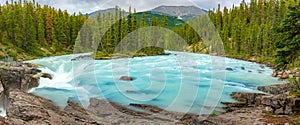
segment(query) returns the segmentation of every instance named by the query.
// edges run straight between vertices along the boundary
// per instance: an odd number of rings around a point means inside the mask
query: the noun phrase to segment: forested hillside
[[[146,45],[150,45],[150,41],[157,41],[161,43],[164,49],[174,50],[174,48],[181,48],[181,50],[189,49],[195,52],[208,53],[209,51],[201,38],[188,23],[183,22],[174,17],[162,15],[158,15],[142,12],[138,13],[133,9],[129,9],[129,13],[117,7],[113,14],[109,12],[95,15],[87,21],[88,16],[81,14],[72,14],[46,5],[42,6],[37,3],[20,1],[12,3],[6,2],[6,4],[0,6],[0,59],[7,57],[14,57],[18,59],[27,59],[48,56],[72,53],[75,45],[75,49],[80,50],[79,52],[86,52],[84,49],[91,51],[97,50],[97,57],[109,56],[114,52],[120,41],[135,30],[149,26],[158,26],[169,29],[175,32],[186,41],[187,45],[183,45],[179,44],[175,47],[170,45],[176,45],[179,38],[172,37],[171,32],[167,32],[159,34],[161,36],[155,36],[152,34],[144,35],[142,32],[135,35],[139,38],[130,39],[139,43],[135,46]],[[274,28],[280,25],[288,13],[288,7],[296,5],[300,0],[251,0],[251,3],[241,2],[240,6],[233,6],[229,9],[228,7],[222,8],[219,7],[208,14],[210,18],[219,32],[224,44],[226,56],[248,60],[263,62],[274,62],[277,50],[274,44],[279,37],[278,32]],[[154,47],[147,47],[138,53],[152,55],[162,54],[164,50]],[[203,15],[190,21],[192,23],[200,23],[206,20]]]
[[[228,56],[237,58],[248,59],[261,62],[266,61],[273,62],[276,51],[274,44],[277,38],[273,28],[279,25],[283,19],[284,20],[287,14],[289,6],[294,6],[298,4],[300,0],[251,0],[250,5],[243,0],[238,8],[234,6],[230,9],[226,8],[223,9],[219,7],[214,11],[210,11],[209,15],[214,23],[220,34],[224,43],[226,54]]]
[[[59,9],[55,9],[46,5],[42,6],[37,3],[29,2],[24,3],[20,0],[19,2],[10,3],[8,2],[4,5],[0,5],[0,59],[7,57],[13,57],[19,59],[26,59],[49,56],[54,55],[71,53],[73,50],[74,42],[77,37],[77,34],[87,17],[81,14],[73,14],[71,15],[65,11]]]

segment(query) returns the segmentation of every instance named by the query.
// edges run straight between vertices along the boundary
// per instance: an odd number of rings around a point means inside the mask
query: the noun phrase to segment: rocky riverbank
[[[298,117],[293,113],[300,110],[300,98],[289,97],[289,92],[292,85],[288,84],[260,87],[258,89],[267,93],[232,93],[231,96],[240,102],[234,103],[223,102],[227,107],[225,108],[226,112],[218,115],[198,115],[167,111],[153,106],[141,104],[130,104],[130,106],[135,107],[136,111],[109,101],[92,98],[90,100],[90,105],[86,107],[81,106],[79,103],[69,100],[67,105],[64,109],[60,109],[57,105],[50,100],[28,93],[26,92],[32,88],[38,86],[39,77],[44,77],[51,78],[50,75],[41,73],[41,71],[37,69],[36,65],[18,62],[0,67],[0,78],[1,105],[6,111],[6,118],[0,117],[0,124],[16,124],[14,125],[33,124],[102,124],[106,125],[117,124],[179,124],[177,125],[188,124],[221,125],[241,125],[239,124],[249,125],[256,124],[263,125],[268,123],[275,124],[291,123]]]

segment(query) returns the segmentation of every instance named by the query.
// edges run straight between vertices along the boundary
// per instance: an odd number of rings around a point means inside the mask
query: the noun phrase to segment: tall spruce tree
[[[289,7],[289,13],[279,26],[275,28],[276,38],[275,46],[277,50],[276,56],[277,69],[283,69],[287,68],[289,64],[293,64],[300,56],[300,49],[299,51],[300,45],[300,2],[297,6],[293,7]]]

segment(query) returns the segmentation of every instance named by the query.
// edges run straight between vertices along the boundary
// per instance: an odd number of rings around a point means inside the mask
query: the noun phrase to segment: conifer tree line
[[[83,26],[79,34],[78,41],[76,41],[77,45],[75,47],[76,53],[87,52],[92,52],[97,49],[97,56],[108,56],[112,54],[116,51],[116,47],[120,46],[129,49],[134,48],[138,48],[143,49],[139,53],[150,55],[164,54],[164,45],[160,47],[150,46],[154,44],[152,42],[156,41],[158,43],[165,43],[167,34],[163,33],[159,34],[158,31],[140,31],[137,29],[148,28],[146,27],[157,26],[167,28],[168,24],[168,18],[163,14],[161,19],[153,15],[149,20],[146,13],[142,13],[141,19],[138,19],[137,13],[135,9],[129,8],[128,10],[128,14],[126,14],[125,10],[120,8],[116,7],[115,13],[107,12],[103,14],[100,13],[95,16],[88,19]],[[120,44],[120,42],[125,39],[126,44]]]
[[[75,40],[77,37],[78,32],[85,21],[87,17],[80,13],[71,15],[65,11],[55,9],[47,5],[42,6],[38,3],[20,0],[15,2],[11,3],[7,1],[5,5],[0,5],[0,48],[2,53],[0,53],[0,57],[5,57],[30,58],[46,56],[53,55],[57,53],[63,54],[68,52],[68,51],[72,52]]]
[[[290,6],[289,9],[288,13],[284,20],[283,20],[281,24],[280,24],[274,28],[274,33],[277,34],[273,37],[276,39],[275,42],[276,53],[275,58],[275,63],[277,64],[276,69],[277,70],[291,69],[295,67],[300,67],[300,3],[297,4],[299,5],[294,6]],[[298,90],[300,86],[300,81],[298,79]]]
[[[274,43],[276,41],[276,37],[272,37],[275,35],[273,28],[279,25],[284,18],[286,17],[289,6],[293,6],[299,3],[299,0],[253,0],[249,3],[247,3],[243,0],[240,4],[239,7],[233,6],[229,10],[226,6],[224,9],[220,9],[220,4],[217,9],[209,12],[209,16],[214,23],[216,27],[220,34],[223,41],[225,50],[227,55],[238,58],[248,59],[252,57],[264,60],[267,58],[272,59],[275,54],[276,50]]]
[[[170,22],[168,16],[164,15],[160,17],[156,16],[149,17],[146,13],[142,13],[140,19],[135,9],[129,8],[127,14],[124,10],[117,7],[114,13],[99,14],[88,19],[88,15],[78,14],[69,14],[68,12],[53,8],[47,5],[42,6],[36,2],[20,1],[12,3],[6,2],[6,4],[0,6],[0,57],[18,57],[29,58],[28,56],[39,57],[71,53],[76,42],[75,49],[79,52],[88,52],[97,50],[97,55],[101,55],[106,56],[112,54],[121,41],[125,38],[129,41],[134,41],[120,46],[130,46],[138,48],[144,45],[159,45],[163,48],[151,47],[144,48],[139,52],[151,55],[162,54],[164,49],[175,50],[185,50],[186,48],[194,52],[209,53],[208,44],[204,44],[202,38],[197,33],[189,24],[199,25],[199,29],[205,29],[213,31],[213,27],[201,22],[208,22],[206,15],[194,19],[189,22],[172,27],[168,23]],[[275,34],[273,28],[279,25],[286,15],[289,7],[297,4],[300,0],[251,0],[250,4],[242,1],[239,6],[232,6],[230,9],[226,7],[222,9],[219,5],[216,10],[209,11],[208,15],[218,31],[222,39],[226,54],[236,58],[248,59],[254,57],[257,59],[272,59],[276,52],[274,42],[277,38],[272,36]],[[176,37],[172,32],[162,32],[154,30],[150,32],[136,31],[149,26],[158,26],[164,28],[168,28],[176,33],[180,37]],[[187,44],[175,43],[183,39]],[[130,37],[126,38],[131,32],[135,34]],[[213,42],[209,46],[211,47],[215,46]],[[215,37],[208,40],[214,41]]]

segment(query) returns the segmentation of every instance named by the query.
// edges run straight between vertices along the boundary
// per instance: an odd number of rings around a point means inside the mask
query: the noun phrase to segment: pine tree
[[[281,25],[275,28],[275,33],[277,33],[276,37],[277,41],[275,42],[275,46],[277,49],[276,57],[277,69],[283,69],[287,68],[289,64],[293,64],[300,56],[300,49],[299,51],[300,45],[300,22],[299,24],[300,16],[300,2],[297,6],[289,8],[289,13],[286,18],[282,21]]]
[[[132,19],[132,26],[133,24],[132,29],[133,31],[137,29],[138,29],[138,22],[136,9],[134,9],[134,11]]]
[[[127,18],[127,27],[128,33],[131,33],[133,30],[133,16],[131,11],[131,7],[129,7],[129,14]]]
[[[161,26],[166,28],[168,24],[168,20],[167,15],[166,17],[163,13],[162,17]]]
[[[158,26],[158,18],[154,16],[152,16],[151,22],[151,26]]]
[[[146,13],[143,12],[142,15],[141,22],[140,26],[141,25],[140,27],[146,27],[147,25],[147,17]]]

